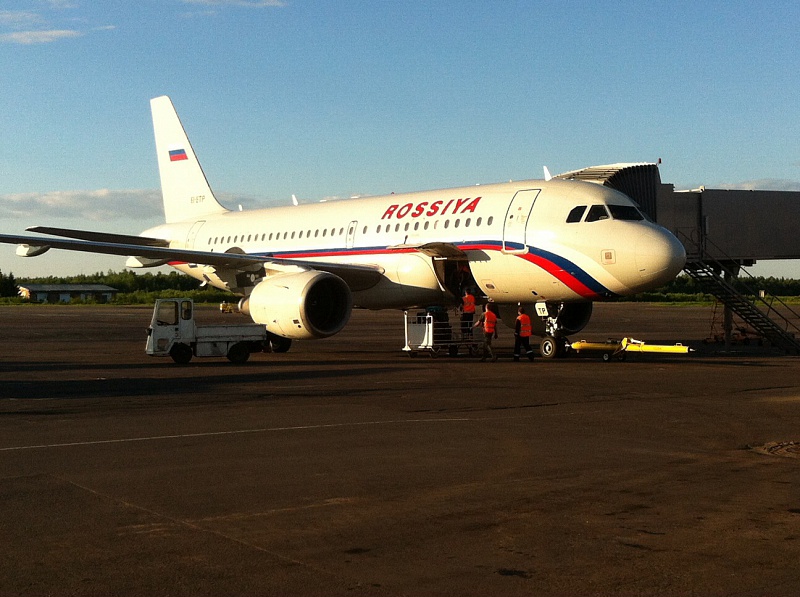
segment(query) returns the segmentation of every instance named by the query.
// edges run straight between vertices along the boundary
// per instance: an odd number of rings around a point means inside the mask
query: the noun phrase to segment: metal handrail
[[[768,317],[772,312],[785,323],[783,331],[787,332],[791,329],[800,334],[800,327],[773,306],[774,302],[778,302],[780,306],[793,315],[796,320],[800,321],[800,315],[777,296],[765,291],[765,295],[769,295],[770,299],[769,303],[745,283],[739,282],[746,292],[766,306],[767,312],[763,314]],[[729,269],[719,260],[706,254],[705,247],[699,247],[702,261],[711,264],[732,277],[739,279],[739,274],[743,273],[749,279],[756,280],[743,266],[738,265],[738,272],[734,272]],[[732,263],[737,261],[730,257],[706,235],[703,239],[703,243],[708,244],[719,254],[723,255],[726,260]],[[679,240],[685,244],[684,240],[689,241],[697,247],[697,243],[678,230]],[[752,306],[757,306],[754,300],[751,300]],[[733,287],[736,291],[740,289]]]

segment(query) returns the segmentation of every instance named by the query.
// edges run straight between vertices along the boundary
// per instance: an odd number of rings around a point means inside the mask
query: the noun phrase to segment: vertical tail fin
[[[151,108],[166,223],[197,219],[208,215],[224,213],[228,210],[219,204],[210,187],[169,97],[161,96],[151,100]]]

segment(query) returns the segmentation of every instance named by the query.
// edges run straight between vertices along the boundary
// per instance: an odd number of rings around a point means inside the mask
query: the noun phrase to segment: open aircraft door
[[[505,219],[503,233],[503,253],[522,254],[527,253],[526,232],[529,218],[540,189],[519,190],[511,200]]]

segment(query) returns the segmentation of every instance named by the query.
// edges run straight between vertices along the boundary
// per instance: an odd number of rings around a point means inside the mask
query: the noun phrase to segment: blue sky
[[[600,164],[662,160],[661,179],[680,188],[740,186],[800,190],[800,5],[795,2],[569,2],[482,1],[140,0],[5,0],[0,6],[0,232],[17,233],[36,223],[133,233],[160,222],[161,212],[148,99],[170,94],[214,189],[226,205],[251,207],[289,203],[294,193],[303,201],[540,177],[544,164],[554,173]],[[12,246],[0,246],[0,270],[19,276],[82,273],[123,268],[124,259],[55,252],[33,259],[15,258]],[[762,273],[800,277],[799,266]]]

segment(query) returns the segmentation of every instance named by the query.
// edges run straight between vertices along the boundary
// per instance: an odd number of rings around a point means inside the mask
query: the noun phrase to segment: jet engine
[[[591,317],[593,303],[589,302],[579,303],[547,303],[549,317],[541,317],[537,315],[536,306],[532,304],[525,305],[526,313],[530,316],[532,323],[532,332],[538,336],[566,336],[580,331],[587,325]],[[514,327],[517,314],[517,305],[503,305],[500,310],[502,318],[505,324],[512,328]]]
[[[584,302],[580,303],[562,303],[559,309],[556,318],[556,324],[559,336],[564,336],[579,332],[587,325],[592,315],[593,303],[589,302]],[[542,331],[547,331],[545,326]]]
[[[349,287],[342,279],[330,273],[310,270],[297,273],[278,274],[264,279],[256,285],[250,295],[240,301],[239,308],[242,312],[250,315],[254,322],[265,325],[268,331],[285,338],[297,339],[322,338],[334,335],[342,329],[349,319],[352,308],[352,297]]]

